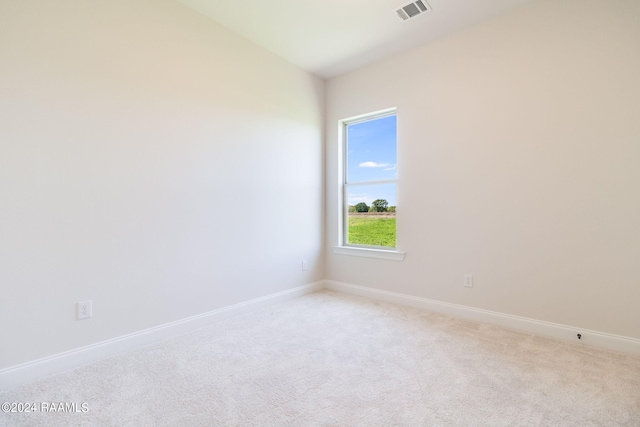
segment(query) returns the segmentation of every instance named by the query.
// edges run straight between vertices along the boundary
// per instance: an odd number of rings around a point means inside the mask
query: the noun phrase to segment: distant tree
[[[377,199],[373,201],[372,206],[375,212],[386,212],[388,208],[388,202],[384,199]]]
[[[369,210],[369,206],[365,203],[363,202],[361,202],[355,205],[356,212],[368,212]]]
[[[348,212],[352,213],[357,212],[356,207],[353,205],[349,205],[348,208]]]
[[[387,211],[390,212],[395,213],[396,211],[396,206],[389,206]]]
[[[375,208],[372,206],[370,207],[369,208],[368,212],[377,212]]]

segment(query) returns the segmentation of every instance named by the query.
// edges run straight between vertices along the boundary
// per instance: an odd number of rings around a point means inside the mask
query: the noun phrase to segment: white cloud
[[[367,161],[369,162],[364,162],[359,164],[359,167],[375,168],[386,167],[390,165],[387,163],[378,163],[371,161]]]
[[[353,205],[357,204],[359,202],[366,202],[364,203],[370,204],[373,199],[366,193],[352,193],[351,195],[350,193],[348,200],[348,204]]]
[[[383,171],[389,171],[396,170],[396,166],[391,167],[385,168],[384,167]]]

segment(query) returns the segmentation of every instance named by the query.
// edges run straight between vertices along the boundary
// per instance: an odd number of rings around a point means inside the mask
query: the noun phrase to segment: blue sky
[[[348,149],[347,158],[347,174],[349,183],[376,180],[396,179],[397,175],[396,124],[396,116],[394,115],[347,126]],[[396,184],[379,184],[377,185],[349,186],[348,203],[353,205],[363,201],[369,206],[374,199],[386,199],[391,207],[396,205]]]

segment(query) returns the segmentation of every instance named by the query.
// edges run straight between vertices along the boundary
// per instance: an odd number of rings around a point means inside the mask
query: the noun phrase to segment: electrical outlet
[[[473,276],[469,274],[465,274],[467,275],[464,275],[464,287],[469,287],[469,288],[473,287]]]
[[[77,319],[79,320],[92,317],[92,303],[91,299],[86,301],[78,302],[77,305]]]
[[[308,268],[308,262],[305,260],[302,261],[302,267],[301,265],[302,271],[306,271]]]

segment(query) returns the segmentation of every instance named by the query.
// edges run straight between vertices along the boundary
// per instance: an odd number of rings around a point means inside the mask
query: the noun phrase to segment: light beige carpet
[[[207,327],[184,336],[126,353],[12,390],[0,392],[0,402],[59,402],[87,404],[87,413],[56,413],[0,414],[0,425],[10,426],[449,426],[640,426],[640,358],[560,342],[487,325],[327,291],[322,291]]]

